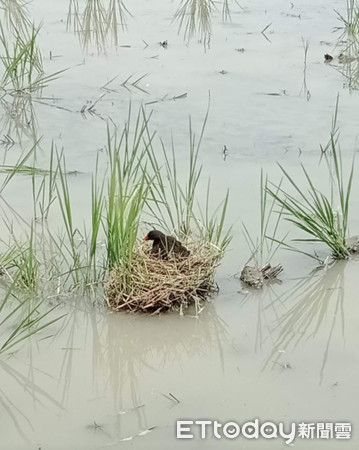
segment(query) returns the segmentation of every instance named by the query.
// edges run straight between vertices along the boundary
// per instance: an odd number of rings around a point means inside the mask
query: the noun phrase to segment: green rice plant
[[[28,243],[19,245],[16,241],[15,244],[20,247],[18,248],[19,256],[13,262],[19,275],[18,277],[18,284],[22,289],[31,291],[36,292],[38,286],[39,278],[39,269],[40,263],[37,257],[36,242],[34,229],[34,225],[31,224],[30,234],[28,238]]]
[[[359,65],[358,61],[359,45],[359,4],[358,0],[346,0],[346,9],[344,14],[337,12],[337,14],[342,26],[336,27],[335,31],[342,32],[338,39],[339,46],[345,43],[343,51],[339,56],[340,65],[335,68],[347,79],[347,85],[350,90],[359,90]]]
[[[2,89],[6,89],[10,84],[15,91],[21,91],[32,85],[37,78],[43,74],[43,64],[41,54],[36,45],[36,39],[40,29],[36,29],[33,25],[30,37],[23,36],[16,31],[14,34],[14,42],[12,47],[2,26],[0,24],[0,42],[2,46],[3,56],[1,56],[1,60],[4,66],[5,72],[1,82]]]
[[[21,155],[15,165],[11,166],[6,166],[7,170],[5,171],[7,174],[5,178],[0,186],[0,196],[13,177],[24,170],[25,164],[34,153],[40,141],[39,139],[31,148],[28,152],[25,153],[25,155]]]
[[[222,19],[225,23],[230,20],[231,13],[230,6],[231,0],[221,0],[220,2],[216,2],[213,0],[181,0],[180,4],[174,15],[173,21],[178,22],[179,24],[179,33],[182,29],[184,32],[184,39],[189,41],[193,36],[197,34],[201,40],[205,41],[210,38],[212,27],[212,17],[217,8],[217,4],[220,4],[222,8]],[[240,6],[238,2],[234,0],[235,3]]]
[[[243,233],[251,254],[246,264],[253,260],[257,268],[259,269],[266,263],[271,261],[277,252],[280,246],[280,242],[285,239],[287,235],[284,236],[281,241],[277,240],[277,235],[281,218],[282,216],[283,208],[279,211],[275,220],[273,218],[275,212],[276,202],[274,198],[268,199],[268,176],[264,177],[263,169],[261,170],[260,183],[260,221],[259,238],[254,238],[245,223],[243,221]],[[279,193],[281,182],[274,193],[278,194]]]
[[[147,152],[147,145],[142,142],[147,128],[147,119],[141,120],[143,116],[139,113],[133,131],[130,127],[131,111],[129,111],[129,118],[119,139],[116,132],[112,138],[108,129],[107,153],[109,164],[109,169],[105,210],[104,228],[107,244],[107,267],[120,267],[126,272],[130,267],[133,250],[137,237],[142,211],[148,194],[150,183],[147,173],[145,159]]]
[[[56,182],[58,173],[59,165],[54,165],[55,154],[54,149],[54,145],[52,142],[50,154],[49,169],[45,170],[34,167],[30,167],[32,175],[33,196],[34,214],[35,220],[41,219],[42,220],[47,220],[50,208],[56,199]],[[42,178],[39,188],[36,187],[36,177],[42,174]],[[37,211],[39,208],[39,214]]]
[[[80,18],[79,5],[78,0],[69,0],[69,4],[67,16],[67,21],[66,26],[67,30],[71,29],[72,25],[74,30],[76,33],[80,28],[80,24],[79,20]]]
[[[70,2],[67,23],[68,30],[73,25],[73,29],[80,39],[84,50],[87,51],[89,45],[93,43],[95,44],[99,53],[106,51],[106,47],[110,43],[117,47],[119,44],[119,26],[123,29],[126,27],[127,16],[131,14],[122,0],[110,0],[106,6],[102,0],[86,0],[86,4],[84,10],[80,11],[78,0],[71,0]]]
[[[153,137],[148,133],[148,155],[153,174],[153,181],[150,186],[147,204],[151,217],[158,221],[160,226],[186,239],[193,235],[205,242],[210,242],[224,251],[230,241],[230,229],[225,231],[224,227],[229,195],[228,190],[223,202],[210,214],[211,209],[210,190],[210,181],[207,186],[206,200],[202,208],[197,196],[202,171],[202,167],[197,160],[208,116],[207,110],[198,141],[192,129],[191,119],[189,125],[189,150],[187,174],[185,181],[180,180],[178,173],[178,163],[176,159],[174,143],[172,141],[171,152],[171,160],[165,145],[161,142],[164,167],[160,166],[160,157],[156,152],[153,142]]]
[[[17,238],[15,234],[12,226],[6,218],[5,223],[11,237],[11,244],[8,244],[6,250],[1,253],[0,262],[2,272],[5,273],[10,280],[17,279],[18,281],[17,286],[23,290],[27,291],[36,292],[39,285],[40,275],[40,262],[37,255],[38,251],[37,247],[35,226],[31,222],[29,232],[26,236],[26,240]]]
[[[0,354],[6,352],[22,343],[35,334],[52,325],[64,317],[64,315],[46,321],[45,318],[51,314],[56,308],[56,306],[45,312],[40,312],[44,301],[36,301],[35,305],[31,305],[29,297],[21,300],[13,293],[19,279],[15,279],[9,288],[8,288],[4,297],[0,302],[0,329],[3,330],[10,326],[15,325],[12,331],[6,331],[7,335],[1,338],[0,349]],[[13,305],[11,300],[16,300],[17,304]],[[18,277],[22,276],[19,271]]]
[[[184,236],[189,236],[191,232],[193,217],[193,211],[196,198],[195,196],[202,170],[202,166],[198,166],[198,154],[208,116],[207,111],[200,135],[198,144],[192,129],[191,119],[189,125],[189,153],[188,176],[185,183],[179,183],[179,179],[174,144],[172,140],[171,149],[171,159],[163,142],[161,140],[162,153],[164,161],[164,169],[160,166],[159,159],[152,144],[153,137],[148,136],[149,148],[148,156],[153,169],[155,180],[151,188],[151,197],[153,204],[157,207],[157,211],[154,211],[149,202],[149,206],[154,217],[159,214],[159,219],[166,228],[174,230],[176,234]]]
[[[26,95],[40,92],[64,70],[46,76],[44,72],[41,53],[36,44],[37,37],[40,30],[33,25],[29,34],[24,36],[15,30],[11,40],[0,23],[0,47],[1,61],[4,67],[4,74],[0,83],[0,87],[7,92],[19,95]]]
[[[85,230],[85,241],[87,245],[87,272],[85,276],[85,284],[88,285],[104,277],[104,264],[99,267],[98,262],[97,251],[99,235],[102,228],[103,213],[104,207],[104,179],[99,186],[98,177],[98,159],[97,161],[95,174],[92,179],[91,194],[91,231],[89,235]]]
[[[344,176],[340,148],[332,134],[331,141],[331,156],[333,163],[333,171],[328,164],[328,170],[335,187],[336,201],[339,201],[339,207],[335,208],[332,197],[326,195],[316,188],[310,176],[302,164],[302,169],[308,184],[308,191],[304,192],[303,190],[283,167],[279,164],[285,180],[289,182],[294,191],[298,195],[294,196],[279,186],[272,185],[275,190],[267,186],[267,191],[275,200],[282,209],[285,219],[294,224],[296,227],[312,236],[311,238],[299,239],[295,241],[304,242],[321,242],[330,247],[333,257],[339,259],[345,259],[350,255],[346,245],[346,241],[348,229],[349,209],[349,205],[354,169],[354,161],[353,161],[347,182]]]
[[[2,249],[0,256],[0,275],[6,275],[7,279],[13,282],[12,269],[16,267],[16,263],[20,258],[21,253],[23,252],[23,248],[19,248],[18,243],[13,243],[10,245],[6,245],[6,249]]]
[[[184,39],[189,40],[197,33],[203,41],[211,34],[211,25],[213,10],[214,12],[216,6],[214,0],[181,0],[180,5],[175,14],[173,20],[179,22],[179,32],[184,28]]]
[[[62,245],[58,244],[58,248],[63,255],[65,260],[70,259],[68,272],[71,274],[75,286],[79,286],[80,282],[81,256],[76,239],[77,230],[73,223],[73,219],[71,199],[67,178],[66,164],[62,154],[57,154],[58,175],[59,183],[56,183],[56,187],[57,197],[61,212],[61,214],[65,228],[66,239],[60,241]]]
[[[18,30],[24,35],[31,26],[29,18],[29,12],[28,8],[29,2],[28,0],[0,0],[0,11],[2,9],[6,25],[9,29]]]
[[[30,139],[34,142],[38,141],[37,132],[37,122],[35,110],[32,100],[31,95],[25,95],[24,93],[21,95],[6,95],[0,99],[0,104],[3,110],[0,119],[1,128],[5,131],[5,135],[9,137],[9,144],[13,145],[14,141],[12,137],[15,133],[18,141],[22,142],[24,136]]]
[[[108,29],[110,32],[111,38],[115,46],[119,46],[119,40],[118,31],[119,25],[123,29],[125,29],[127,20],[127,16],[132,15],[122,0],[110,0],[107,11],[107,21]]]
[[[358,43],[359,39],[359,4],[358,0],[346,0],[346,16],[338,12],[337,13],[338,16],[343,25],[342,27],[338,27],[337,30],[342,30],[342,36],[347,35],[351,42],[349,43]]]
[[[229,198],[229,190],[227,190],[224,200],[217,207],[211,215],[210,212],[211,208],[210,191],[210,181],[209,179],[207,186],[206,200],[204,208],[201,208],[199,204],[197,209],[200,216],[200,221],[194,213],[193,217],[196,222],[197,228],[200,231],[201,239],[206,242],[210,242],[220,250],[220,256],[223,256],[224,252],[228,246],[231,240],[231,236],[232,226],[225,230],[225,222]]]

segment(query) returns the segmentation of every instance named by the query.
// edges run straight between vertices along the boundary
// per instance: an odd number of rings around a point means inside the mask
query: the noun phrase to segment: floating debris
[[[256,268],[257,267],[245,266],[243,269],[240,276],[240,280],[249,286],[257,288],[261,288],[265,283],[277,278],[278,275],[283,271],[283,267],[279,264],[273,267],[268,263],[260,269]]]
[[[359,253],[359,235],[357,235],[347,239],[346,242],[347,246],[346,247],[348,250],[350,254],[355,254]]]
[[[358,58],[353,56],[343,54],[342,52],[338,57],[338,62],[341,64],[350,64],[354,61],[359,59]]]
[[[332,56],[329,54],[325,54],[324,57],[325,62],[330,62],[334,59],[333,56]]]

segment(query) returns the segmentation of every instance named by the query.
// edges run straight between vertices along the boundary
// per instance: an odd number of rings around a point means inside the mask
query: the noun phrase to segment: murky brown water
[[[91,44],[84,55],[78,37],[66,25],[69,1],[35,0],[30,8],[32,17],[43,22],[40,40],[47,72],[70,68],[45,90],[43,104],[35,103],[37,135],[43,137],[38,166],[45,166],[52,140],[65,151],[68,169],[81,172],[69,180],[79,224],[88,216],[90,182],[98,151],[105,145],[107,118],[121,125],[126,120],[129,100],[135,110],[142,102],[148,112],[153,109],[152,126],[168,144],[173,133],[178,158],[185,160],[188,140],[188,118],[191,114],[194,128],[200,130],[210,94],[210,115],[201,154],[206,179],[209,175],[218,201],[229,186],[231,195],[228,223],[234,223],[234,238],[217,276],[220,293],[198,318],[172,314],[156,317],[112,314],[86,299],[70,298],[62,307],[68,314],[63,322],[45,330],[14,354],[0,359],[0,448],[6,450],[40,449],[48,450],[124,448],[147,449],[207,448],[276,449],[287,447],[282,440],[175,440],[175,422],[179,419],[213,419],[243,423],[255,418],[279,422],[352,422],[353,434],[351,441],[296,440],[294,446],[301,449],[357,449],[359,341],[358,262],[341,263],[308,277],[314,266],[311,258],[283,251],[275,257],[285,266],[281,284],[275,284],[259,292],[246,293],[234,276],[250,256],[242,232],[242,220],[255,233],[259,223],[259,180],[261,167],[275,179],[280,177],[276,162],[280,160],[296,175],[301,162],[308,166],[319,184],[326,182],[323,167],[319,167],[319,144],[328,140],[337,94],[340,93],[339,116],[344,163],[349,163],[358,146],[357,120],[359,109],[358,94],[347,89],[345,78],[333,67],[323,63],[323,53],[339,54],[333,29],[339,23],[334,10],[344,8],[341,1],[298,2],[270,1],[241,2],[244,10],[232,5],[231,22],[222,23],[220,11],[214,14],[209,49],[194,39],[187,45],[171,21],[179,2],[138,0],[127,5],[134,17],[128,19],[127,31],[118,33],[121,47],[106,46],[106,55]],[[19,178],[7,187],[6,197],[24,216],[32,214],[27,196],[29,180]],[[20,150],[32,144],[24,135],[9,152],[0,148],[2,160],[9,164]],[[354,194],[351,230],[359,230],[358,199]],[[136,79],[147,74],[137,85],[143,90],[120,84],[131,75]],[[81,113],[82,107],[98,101],[95,114]],[[309,41],[305,81],[303,39]],[[117,76],[108,92],[101,87]],[[223,144],[229,149],[226,161],[222,157]],[[167,49],[158,43],[168,39]],[[269,24],[265,38],[260,32]],[[326,249],[318,248],[319,255],[325,255]],[[186,97],[172,100],[186,93]]]

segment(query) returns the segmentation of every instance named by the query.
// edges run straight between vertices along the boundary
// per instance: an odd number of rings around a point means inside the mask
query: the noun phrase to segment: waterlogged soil
[[[1,355],[0,448],[5,450],[121,449],[213,448],[272,449],[288,448],[282,438],[250,440],[240,436],[236,439],[209,437],[201,441],[198,426],[192,428],[196,440],[176,439],[176,420],[214,420],[242,424],[255,419],[280,423],[351,422],[351,440],[294,440],[297,449],[358,449],[359,292],[358,262],[354,259],[313,272],[316,262],[302,254],[280,251],[271,262],[285,267],[279,281],[254,291],[242,286],[238,275],[251,254],[243,235],[242,220],[255,237],[259,231],[259,184],[261,167],[277,183],[280,179],[278,160],[297,177],[303,163],[321,188],[329,182],[325,164],[319,165],[320,145],[328,142],[338,92],[340,136],[345,171],[358,147],[357,121],[359,110],[358,92],[352,90],[340,64],[324,64],[324,53],[338,55],[342,48],[333,29],[341,25],[335,10],[343,12],[343,1],[242,1],[241,7],[231,4],[231,20],[224,24],[220,11],[213,13],[211,40],[205,44],[196,37],[187,42],[172,19],[180,1],[134,1],[127,5],[133,16],[128,18],[126,31],[119,30],[119,48],[109,44],[101,49],[91,41],[85,53],[81,46],[82,35],[67,27],[69,1],[36,0],[29,6],[32,19],[43,23],[39,40],[47,73],[69,68],[45,89],[41,103],[34,102],[34,116],[29,123],[42,138],[37,164],[45,168],[52,141],[65,152],[68,170],[78,172],[68,179],[79,227],[89,218],[91,179],[97,156],[106,143],[106,121],[110,119],[121,128],[127,116],[130,101],[135,112],[141,104],[151,116],[151,126],[169,147],[173,137],[182,177],[186,174],[189,114],[198,135],[210,99],[210,111],[200,158],[203,165],[203,197],[209,176],[216,202],[230,189],[228,224],[233,223],[233,240],[216,277],[220,291],[196,318],[191,310],[184,318],[175,313],[156,317],[111,313],[99,304],[101,300],[67,295],[55,314],[68,313],[64,319],[39,333],[11,355]],[[5,199],[26,218],[31,218],[31,180],[18,176],[7,186]],[[9,130],[5,120],[1,134],[13,136],[14,146],[0,148],[3,163],[11,164],[23,149],[31,147],[32,136]],[[351,234],[359,233],[358,196],[352,196]],[[324,258],[328,253],[324,247],[307,245],[303,249]],[[134,81],[145,75],[137,84],[122,83],[131,76]],[[57,227],[59,222],[52,218],[49,227]],[[303,44],[308,43],[306,64]],[[303,176],[298,181],[305,190]],[[353,193],[359,188],[354,179]],[[224,144],[229,151],[223,156]]]

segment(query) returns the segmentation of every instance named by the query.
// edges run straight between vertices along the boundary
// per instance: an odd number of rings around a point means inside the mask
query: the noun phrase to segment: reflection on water
[[[15,143],[13,138],[15,137],[20,143],[24,137],[28,138],[35,142],[37,141],[37,121],[31,95],[23,95],[5,96],[0,99],[0,111],[2,108],[2,112],[0,120],[0,134],[2,137],[0,144],[2,147],[9,148]]]
[[[212,0],[181,0],[180,4],[174,16],[174,20],[179,23],[179,31],[184,33],[184,40],[190,40],[193,36],[197,35],[200,40],[203,41],[206,46],[209,46],[210,37],[212,28],[212,21],[213,15],[218,9],[218,4],[222,11],[222,20],[226,22],[226,21],[230,20],[230,6],[231,0],[222,0],[219,2],[215,2]]]
[[[82,9],[82,3],[77,0],[70,0],[69,5],[67,19],[67,29],[72,28],[79,38],[84,50],[88,50],[89,45],[95,45],[99,53],[105,53],[108,45],[119,46],[120,39],[119,32],[119,27],[123,30],[126,26],[126,19],[131,14],[122,0],[109,0],[104,2],[103,0],[86,0]]]
[[[168,314],[162,317],[110,313],[83,301],[82,306],[73,309],[63,322],[60,331],[53,337],[39,334],[39,340],[31,339],[27,344],[26,363],[18,353],[6,362],[0,361],[3,385],[8,387],[14,384],[18,387],[10,387],[11,391],[22,392],[21,397],[9,398],[4,391],[0,390],[1,417],[8,416],[9,421],[25,441],[35,428],[29,409],[32,403],[42,416],[48,410],[56,414],[73,409],[73,402],[79,404],[88,403],[91,410],[104,402],[106,414],[99,413],[86,424],[95,430],[99,427],[113,443],[130,434],[135,434],[151,428],[153,418],[146,415],[153,410],[154,405],[149,405],[146,378],[157,375],[163,385],[156,393],[167,409],[177,403],[175,390],[168,392],[162,371],[168,369],[173,375],[173,367],[179,369],[190,360],[215,353],[219,365],[224,370],[223,348],[228,344],[228,333],[226,325],[216,313],[213,305],[209,304],[200,317],[180,317],[176,314]],[[126,417],[131,417],[131,425],[124,428],[119,426],[120,416],[122,423]],[[38,351],[44,360],[40,363]],[[89,385],[84,392],[84,383]],[[174,379],[170,385],[175,385]]]
[[[107,323],[106,332],[102,340],[94,348],[94,363],[99,371],[109,367],[108,376],[108,385],[111,386],[114,397],[118,399],[119,403],[116,407],[121,407],[121,393],[126,385],[130,389],[135,407],[141,400],[137,397],[139,377],[145,368],[157,372],[168,365],[180,365],[184,361],[204,355],[216,349],[219,363],[223,366],[223,351],[222,346],[226,339],[226,326],[216,313],[213,305],[208,305],[198,319],[194,318],[163,317],[150,319],[145,316],[139,318],[134,316],[118,316],[112,313],[106,316]]]
[[[2,383],[5,389],[0,388],[0,408],[2,421],[6,423],[5,418],[7,418],[20,436],[27,442],[29,442],[27,434],[34,429],[30,413],[25,412],[24,403],[30,402],[36,408],[59,411],[63,409],[62,404],[48,392],[42,388],[41,383],[37,383],[36,379],[39,374],[36,368],[32,364],[31,349],[30,347],[29,352],[30,363],[20,363],[15,357],[10,357],[8,361],[0,360],[0,370]],[[14,399],[14,395],[8,394],[10,392],[22,392],[23,396],[21,402]],[[47,377],[53,377],[50,373],[41,372]],[[19,369],[14,367],[19,365]]]
[[[339,326],[343,339],[345,338],[344,316],[344,270],[347,262],[337,262],[328,269],[315,273],[311,277],[302,280],[289,291],[270,302],[267,308],[271,308],[280,303],[284,304],[294,297],[289,309],[277,318],[271,330],[271,336],[274,342],[273,349],[265,361],[264,368],[271,363],[282,365],[281,360],[283,353],[291,348],[295,348],[304,341],[316,338],[329,323],[329,329],[327,333],[326,343],[321,357],[322,361],[319,377],[319,385],[323,382],[326,365],[328,361],[330,345],[332,341],[334,330]]]
[[[5,19],[0,21],[6,24],[9,29],[13,29],[22,34],[26,34],[28,28],[31,27],[31,22],[29,18],[29,0],[0,0],[0,11]]]
[[[346,328],[344,327],[344,274],[348,263],[339,263],[301,279],[289,289],[278,283],[248,295],[238,305],[241,313],[232,318],[236,325],[229,328],[217,312],[218,305],[209,303],[198,318],[168,314],[162,316],[115,314],[94,305],[91,300],[77,299],[55,337],[50,330],[28,342],[26,363],[22,351],[0,364],[3,385],[23,394],[10,399],[4,388],[0,391],[0,405],[7,423],[25,440],[32,432],[31,402],[35,405],[41,418],[49,411],[75,421],[77,432],[84,432],[87,440],[91,434],[99,445],[116,445],[128,438],[143,436],[166,421],[171,409],[174,408],[173,416],[181,407],[192,407],[189,398],[199,386],[192,386],[190,378],[184,389],[183,377],[191,377],[191,367],[211,367],[214,371],[211,377],[235,382],[243,389],[252,377],[257,378],[263,356],[265,357],[262,373],[280,365],[283,369],[290,367],[283,358],[309,351],[305,350],[305,342],[311,340],[315,349],[319,349],[320,358],[319,378],[322,385],[329,360],[331,346],[334,342],[334,335],[339,333],[344,341]],[[249,357],[254,364],[252,369],[248,367],[242,372],[235,369],[243,358]],[[246,347],[246,339],[243,337],[241,323],[246,325],[247,333],[255,344]],[[83,420],[79,423],[71,413],[81,408],[80,416]],[[233,340],[240,339],[240,349],[233,353]],[[318,350],[308,353],[308,362],[318,357]],[[297,381],[293,364],[293,382]],[[239,298],[233,299],[234,302],[240,302]]]

